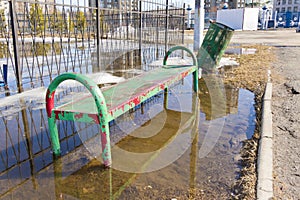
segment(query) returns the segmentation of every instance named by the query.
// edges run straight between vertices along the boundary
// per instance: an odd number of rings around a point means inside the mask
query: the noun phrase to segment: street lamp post
[[[203,40],[204,22],[204,0],[195,0],[195,13],[194,17],[195,21],[194,28],[194,42],[193,49],[194,51],[198,51],[201,45]]]

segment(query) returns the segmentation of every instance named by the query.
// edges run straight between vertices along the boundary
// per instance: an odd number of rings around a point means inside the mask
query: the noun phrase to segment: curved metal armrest
[[[194,91],[197,92],[198,92],[198,85],[199,71],[197,59],[193,52],[189,49],[183,46],[176,46],[171,48],[170,48],[164,57],[163,62],[164,68],[169,68],[186,67],[192,67],[189,65],[190,66],[184,65],[177,65],[179,66],[172,65],[170,66],[166,65],[167,61],[168,58],[171,53],[177,50],[183,50],[189,53],[192,57],[193,61],[193,65],[197,67],[197,69],[194,73],[193,71],[194,83]]]
[[[163,62],[164,67],[167,68],[181,67],[185,67],[188,65],[183,65],[173,66],[175,65],[169,66],[167,64],[167,59],[169,58],[170,54],[177,50],[183,50],[187,52],[191,55],[193,60],[193,64],[194,66],[198,66],[197,58],[196,57],[194,53],[189,49],[183,46],[177,46],[170,48],[164,57]]]
[[[98,113],[98,117],[100,124],[101,133],[102,155],[103,161],[105,166],[109,167],[111,164],[111,157],[110,140],[108,115],[108,111],[105,99],[101,91],[95,82],[83,75],[74,73],[64,73],[55,78],[48,87],[46,97],[46,107],[48,118],[48,123],[50,131],[50,135],[52,146],[53,154],[58,157],[61,153],[60,148],[60,144],[56,122],[56,117],[53,111],[54,107],[54,95],[57,88],[59,84],[66,80],[75,80],[79,82],[87,88],[94,98]]]
[[[66,80],[75,80],[79,82],[87,88],[92,95],[95,101],[97,108],[99,116],[105,116],[107,115],[107,108],[105,100],[103,95],[96,83],[89,78],[81,74],[71,73],[64,73],[55,78],[48,87],[48,88],[46,96],[46,105],[47,113],[48,117],[51,117],[51,113],[54,107],[54,95],[57,88],[59,84]],[[105,122],[103,117],[101,118],[103,119],[99,119],[99,121]]]

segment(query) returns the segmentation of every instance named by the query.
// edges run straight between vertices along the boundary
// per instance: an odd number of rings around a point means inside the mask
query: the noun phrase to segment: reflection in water
[[[2,42],[0,42],[0,58],[4,58],[7,57],[7,45]]]
[[[217,79],[206,77],[199,82],[200,91],[198,95],[201,103],[196,106],[197,98],[191,90],[191,76],[188,79],[175,85],[169,96],[168,105],[164,105],[164,95],[160,94],[154,97],[146,103],[111,123],[111,136],[113,145],[112,152],[119,152],[119,148],[131,152],[142,153],[155,152],[135,166],[130,157],[120,155],[119,158],[113,154],[113,162],[117,165],[111,169],[103,169],[101,161],[97,159],[100,152],[101,143],[97,139],[98,127],[87,124],[63,121],[58,124],[61,142],[63,157],[53,163],[48,129],[46,111],[38,104],[33,104],[24,108],[17,111],[11,116],[1,115],[0,122],[1,135],[0,150],[0,198],[21,198],[26,195],[38,199],[58,199],[67,198],[90,199],[108,199],[112,197],[119,199],[151,199],[155,198],[168,199],[176,198],[181,199],[230,199],[231,186],[235,182],[235,178],[238,167],[239,151],[241,147],[241,142],[252,135],[255,126],[254,95],[246,90],[233,88],[226,85],[222,88],[212,87],[213,83],[217,83]],[[199,157],[199,149],[205,146],[204,142],[207,137],[215,139],[216,143],[211,152],[204,157]],[[213,122],[217,123],[220,118],[226,120],[219,139],[213,133],[208,131]],[[150,171],[147,173],[141,173],[125,172],[119,169],[125,165],[127,160],[131,162],[127,165],[137,171]],[[222,102],[225,98],[225,106],[216,112],[212,112],[214,105]],[[182,154],[167,153],[165,158],[161,149],[172,150],[181,150]],[[174,155],[175,160],[163,165],[163,162]],[[59,94],[58,98],[76,91],[69,88],[69,92]],[[126,56],[121,59],[123,63],[132,63]],[[123,68],[111,68],[112,71],[127,69],[124,65]],[[189,124],[179,129],[180,122]],[[1,107],[0,114],[8,108]],[[190,123],[189,119],[193,119],[194,123]],[[177,141],[187,141],[187,143],[181,143]],[[211,96],[217,98],[212,101]],[[138,57],[138,53],[133,55]]]
[[[151,63],[164,55],[165,51],[162,47],[158,48],[144,48],[141,50],[137,49],[135,50],[129,51],[125,53],[123,51],[111,52],[107,52],[101,53],[100,58],[101,62],[99,67],[94,59],[92,63],[93,69],[93,73],[103,71],[109,72],[116,76],[127,78],[131,78],[138,75],[144,71],[149,71],[155,68],[149,64]],[[93,56],[97,53],[93,52]]]
[[[205,112],[206,120],[211,120],[228,115],[229,114],[234,114],[238,112],[238,101],[239,89],[235,88],[230,85],[224,85],[224,88],[221,88],[217,87],[219,79],[215,79],[212,75],[203,75],[203,78],[199,79],[199,98],[201,99],[202,105],[201,110],[204,114]],[[224,103],[225,107],[224,105],[225,110],[221,110],[220,106],[219,109],[217,113],[212,114],[213,108],[211,107],[216,106],[218,106],[212,103],[212,98],[216,98],[213,100],[219,105]],[[215,85],[215,87],[210,88],[210,91],[207,85]],[[212,82],[212,80],[216,80],[216,82]],[[213,96],[210,94],[214,93],[214,95]],[[221,94],[217,94],[221,92]]]
[[[185,190],[189,192],[189,187],[195,188],[196,182],[196,177],[197,143],[197,139],[199,108],[194,107],[198,105],[196,95],[192,95],[191,87],[190,89],[191,98],[185,101],[181,102],[184,95],[175,97],[170,93],[170,102],[177,101],[177,109],[183,109],[184,112],[173,110],[169,110],[167,105],[163,105],[165,102],[162,94],[152,99],[143,106],[143,114],[141,114],[142,107],[138,108],[135,112],[118,120],[112,129],[112,136],[122,134],[128,130],[124,130],[125,125],[130,129],[134,126],[128,135],[121,139],[112,147],[113,157],[113,169],[105,170],[101,167],[101,163],[96,159],[91,160],[88,164],[73,173],[69,176],[63,179],[63,177],[58,178],[61,185],[58,188],[62,194],[72,196],[81,199],[95,199],[99,198],[103,199],[118,198],[136,199],[151,198],[143,189],[146,188],[157,187],[163,183],[159,181],[152,186],[146,185],[141,190],[135,186],[137,180],[144,179],[151,175],[152,179],[161,179],[164,183],[169,177],[161,178],[161,171],[165,166],[158,166],[171,157],[171,154],[176,154],[176,149],[183,149],[182,154],[186,154],[185,151],[189,149],[189,145],[185,147],[181,142],[184,138],[188,139],[189,143],[195,146],[191,157],[191,161],[186,164],[191,164],[190,169],[194,173],[186,173],[183,175],[191,176],[189,181],[184,184]],[[99,155],[100,148],[98,138],[94,138],[95,142],[88,141],[85,145],[93,155]],[[137,154],[152,153],[139,160],[137,155],[132,159],[129,152]],[[128,152],[126,157],[119,155],[119,148]],[[123,170],[117,170],[117,168],[121,168],[137,172],[127,172]],[[180,108],[180,103],[187,103]],[[170,170],[176,176],[176,171]],[[151,170],[149,173],[140,173]],[[166,164],[167,167],[172,161]],[[157,170],[152,171],[156,166]],[[177,160],[181,155],[177,155]],[[136,191],[131,190],[136,187]],[[62,167],[58,167],[63,171]],[[184,111],[189,109],[189,112]],[[173,149],[170,153],[170,148]]]
[[[115,76],[123,77],[127,79],[135,76],[140,74],[142,71],[142,61],[141,56],[142,58],[142,54],[141,50],[134,50],[124,54],[116,59],[110,64],[107,66],[105,70],[111,73]]]
[[[32,43],[24,43],[20,52],[21,53],[20,57],[23,57],[27,59],[27,55],[28,57],[37,56],[45,56],[50,52],[54,51],[58,54],[62,53],[61,52],[60,45],[62,44],[58,43],[52,43],[54,44],[47,43],[36,42]],[[0,58],[7,58],[9,54],[8,51],[8,47],[6,43],[0,42]],[[13,51],[12,48],[13,47],[10,47],[9,51]]]

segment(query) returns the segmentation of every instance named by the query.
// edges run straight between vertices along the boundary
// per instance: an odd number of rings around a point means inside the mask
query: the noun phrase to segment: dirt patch
[[[300,127],[299,129],[300,116],[299,112],[300,108],[300,97],[299,93],[300,91],[299,87],[300,83],[300,68],[299,64],[300,46],[298,47],[287,47],[277,48],[274,54],[278,56],[278,60],[273,66],[273,70],[279,73],[283,77],[273,85],[272,110],[273,123],[274,159],[273,163],[274,167],[274,199],[300,199],[300,152],[299,148],[300,140]]]
[[[268,72],[271,68],[272,64],[276,58],[275,54],[273,53],[274,47],[265,46],[259,45],[255,45],[253,46],[242,46],[239,48],[252,48],[257,50],[255,54],[237,55],[230,55],[230,57],[235,57],[240,66],[233,68],[230,70],[225,71],[224,75],[224,79],[225,83],[229,83],[234,86],[244,88],[249,90],[258,94],[263,93],[264,88],[266,83],[268,79]],[[272,72],[272,77],[278,77],[278,74],[273,74]],[[228,54],[224,56],[229,56]]]
[[[240,164],[241,168],[238,179],[235,184],[233,188],[233,199],[256,199],[256,183],[257,179],[256,170],[256,165],[258,145],[258,141],[260,136],[261,120],[262,97],[264,92],[265,86],[268,80],[268,72],[271,68],[272,63],[276,58],[273,53],[273,47],[258,45],[254,46],[240,46],[243,48],[254,48],[257,50],[255,54],[241,55],[236,55],[234,56],[240,65],[241,66],[225,70],[223,69],[224,78],[224,82],[232,85],[239,88],[243,88],[247,89],[251,91],[255,94],[255,98],[256,106],[255,104],[256,116],[256,128],[253,137],[250,139],[243,141],[243,146],[241,150],[241,157]],[[274,74],[275,77],[279,75]],[[234,57],[231,54],[230,57]]]
[[[256,169],[256,159],[252,153],[257,151],[257,144],[260,131],[261,115],[261,101],[266,81],[267,70],[271,68],[272,72],[273,93],[272,102],[273,134],[273,146],[274,158],[273,163],[274,167],[273,171],[274,175],[274,199],[299,199],[300,195],[300,156],[299,145],[300,141],[299,128],[300,116],[299,112],[300,108],[299,100],[300,102],[300,70],[299,63],[300,47],[280,47],[254,46],[249,46],[258,50],[255,55],[243,55],[237,58],[241,66],[225,74],[225,82],[228,82],[238,87],[244,87],[254,92],[256,96],[257,127],[254,135],[252,139],[245,142],[244,147],[241,153],[242,157],[241,164],[243,167],[240,174],[240,178],[235,186],[235,198],[240,199],[255,199]]]

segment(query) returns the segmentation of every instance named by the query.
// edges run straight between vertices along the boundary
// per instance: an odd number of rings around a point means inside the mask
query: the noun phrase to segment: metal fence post
[[[20,69],[20,60],[19,51],[18,46],[19,48],[18,41],[18,28],[16,16],[15,0],[9,0],[9,6],[11,21],[12,32],[13,46],[14,55],[15,67],[15,71],[17,84],[18,90],[19,93],[23,91],[22,84],[22,77]]]
[[[159,55],[159,22],[160,18],[159,11],[159,6],[157,6],[156,19],[157,23],[156,24],[156,59],[158,59]]]
[[[96,0],[96,28],[97,33],[96,36],[97,34],[96,38],[97,48],[97,65],[99,72],[101,68],[100,63],[100,51],[101,53],[100,44],[101,33],[100,22],[100,3],[99,1],[101,0]]]
[[[7,80],[8,68],[7,64],[3,64],[3,80],[6,87],[8,84]]]
[[[169,1],[167,0],[166,1],[166,10],[165,25],[165,52],[167,52],[168,46],[168,29],[169,17],[168,15],[169,11],[168,13],[169,7],[169,3],[168,5]]]
[[[143,18],[142,13],[142,0],[140,0],[139,3],[139,17],[140,15],[139,20],[140,20],[139,23],[139,50],[143,49],[142,48],[142,16]]]
[[[184,37],[185,23],[185,2],[183,5],[182,12],[183,10],[182,15],[183,13],[182,20],[182,43],[184,46]],[[182,49],[181,56],[182,54],[182,60],[184,57],[184,52]]]
[[[127,10],[125,15],[126,17],[126,40],[130,39],[129,38],[129,22],[130,12],[129,14]]]
[[[186,8],[185,4],[186,5],[184,2],[183,6],[183,10],[182,25],[182,44],[184,44],[184,37],[185,23],[185,9],[186,11],[185,6]]]

